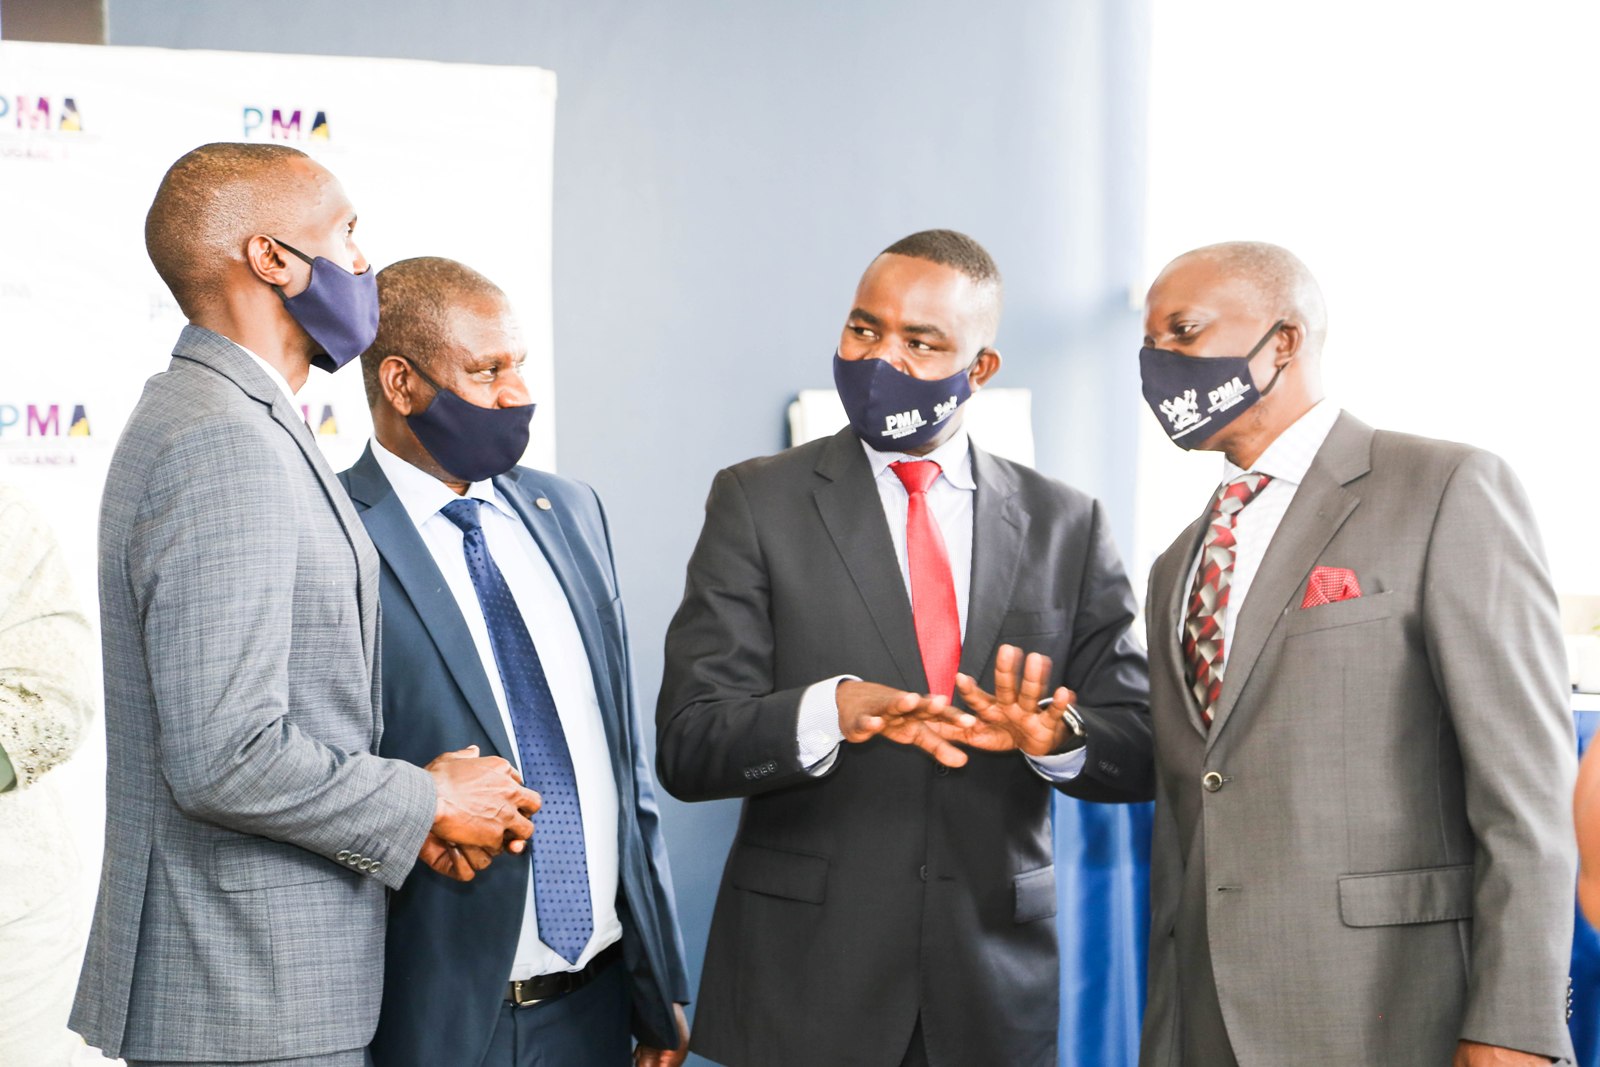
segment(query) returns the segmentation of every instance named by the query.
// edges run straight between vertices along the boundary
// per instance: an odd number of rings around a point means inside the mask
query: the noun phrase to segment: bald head
[[[157,271],[186,315],[194,320],[220,298],[233,273],[228,266],[244,267],[248,242],[251,236],[298,233],[334,178],[302,152],[284,145],[260,143],[213,143],[196,148],[179,159],[165,174],[147,216],[145,230],[147,251]]]
[[[1213,284],[1229,288],[1239,299],[1250,304],[1263,319],[1273,322],[1281,319],[1302,329],[1304,337],[1299,356],[1313,358],[1320,354],[1327,330],[1327,312],[1321,288],[1304,263],[1287,249],[1266,242],[1232,241],[1202,247],[1178,257],[1164,269],[1156,284],[1179,270],[1202,271],[1214,279]]]
[[[502,317],[510,312],[509,302],[502,290],[482,274],[457,261],[441,257],[419,257],[396,262],[380,271],[377,278],[380,306],[379,329],[375,342],[362,356],[363,377],[369,405],[376,405],[380,396],[379,369],[385,359],[395,355],[408,360],[431,376],[443,357],[463,355],[465,346],[462,327],[464,319]]]

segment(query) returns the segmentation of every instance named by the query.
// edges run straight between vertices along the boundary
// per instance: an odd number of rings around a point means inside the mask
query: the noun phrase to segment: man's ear
[[[414,394],[420,379],[406,360],[398,356],[391,355],[384,358],[378,369],[379,388],[386,402],[401,416],[407,416],[419,409],[418,398]]]
[[[1000,354],[997,350],[987,347],[981,350],[969,373],[969,378],[974,390],[981,389],[997,374],[1002,362]]]
[[[1305,337],[1303,325],[1292,322],[1285,322],[1274,339],[1274,350],[1273,365],[1275,369],[1282,369],[1300,353]]]
[[[284,254],[277,242],[265,235],[258,234],[248,238],[245,249],[246,265],[255,276],[268,284],[283,288],[291,283],[293,276]]]

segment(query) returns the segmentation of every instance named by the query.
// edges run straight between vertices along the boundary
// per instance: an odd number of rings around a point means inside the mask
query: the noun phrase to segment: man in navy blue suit
[[[482,275],[450,259],[426,258],[398,262],[379,273],[380,328],[362,362],[375,439],[342,480],[381,556],[383,755],[418,762],[490,753],[510,760],[541,799],[532,842],[522,855],[463,848],[450,851],[460,882],[420,869],[397,892],[390,908],[382,1013],[371,1049],[376,1067],[618,1067],[629,1062],[670,1067],[685,1057],[687,976],[651,776],[636,712],[628,645],[604,512],[592,488],[519,465],[533,408],[520,373],[526,350],[504,294]]]

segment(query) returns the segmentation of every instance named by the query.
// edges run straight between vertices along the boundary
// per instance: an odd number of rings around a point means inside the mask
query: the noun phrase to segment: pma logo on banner
[[[86,438],[90,436],[90,425],[84,404],[70,405],[70,417],[64,420],[62,414],[65,404],[26,404],[0,403],[0,442],[45,438],[73,437]]]
[[[331,132],[326,110],[266,108],[247,106],[243,108],[243,139],[248,140],[307,141],[327,142],[331,140]]]
[[[49,97],[21,93],[9,96],[0,92],[0,132],[16,131],[73,134],[83,132],[82,118],[74,96]]]

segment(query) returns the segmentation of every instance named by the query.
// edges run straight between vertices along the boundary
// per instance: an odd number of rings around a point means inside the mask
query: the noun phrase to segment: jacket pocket
[[[225,892],[246,891],[327,881],[359,876],[336,865],[333,861],[294,845],[265,838],[220,841],[213,846],[212,869],[217,885]]]
[[[733,860],[732,879],[735,888],[756,893],[821,905],[825,897],[829,861],[823,857],[739,843]]]
[[[1403,609],[1400,600],[1389,590],[1308,608],[1293,607],[1289,610],[1284,632],[1288,636],[1373,621],[1391,616]]]
[[[1344,924],[1353,928],[1438,922],[1472,918],[1473,912],[1474,864],[1342,876],[1338,879],[1340,912]]]
[[[1014,912],[1014,921],[1019,924],[1055,916],[1057,908],[1055,868],[1052,865],[1015,875],[1013,879],[1015,899]]]
[[[1069,622],[1069,613],[1065,608],[1031,611],[1009,611],[1003,618],[999,633],[999,643],[1015,643],[1018,638],[1049,636],[1058,636],[1066,632]]]

